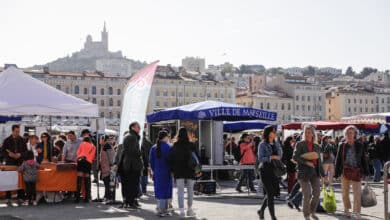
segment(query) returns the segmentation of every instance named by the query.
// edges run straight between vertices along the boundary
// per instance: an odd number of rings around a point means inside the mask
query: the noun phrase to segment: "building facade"
[[[190,71],[194,71],[204,73],[206,68],[205,60],[204,58],[194,57],[186,57],[182,59],[182,66],[185,70]]]

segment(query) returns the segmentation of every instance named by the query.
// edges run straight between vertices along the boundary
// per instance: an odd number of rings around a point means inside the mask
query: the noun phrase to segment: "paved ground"
[[[27,219],[31,220],[52,219],[58,220],[79,219],[135,219],[133,220],[144,219],[151,220],[160,218],[155,215],[155,201],[153,197],[145,197],[141,198],[142,210],[124,210],[117,208],[117,205],[113,206],[109,206],[98,203],[83,204],[85,203],[75,204],[70,201],[64,202],[60,204],[42,204],[36,207],[30,207],[26,206],[9,208],[5,206],[4,201],[0,201],[0,220],[11,219]],[[233,220],[237,219],[246,220],[258,219],[256,212],[260,206],[261,200],[257,195],[253,194],[249,195],[245,193],[239,194],[235,192],[233,182],[222,182],[222,188],[216,196],[196,196],[194,203],[194,207],[197,214],[197,218],[190,218],[188,219]],[[377,184],[373,186],[377,195],[378,205],[373,208],[362,208],[363,218],[373,220],[384,219],[383,202],[383,184]],[[298,220],[303,219],[302,213],[287,207],[284,201],[278,200],[276,206],[276,214],[279,219],[294,219]],[[336,191],[338,210],[335,215],[327,215],[319,214],[320,219],[348,219],[341,216],[342,205],[339,188],[336,186]],[[176,195],[174,195],[173,205],[177,208]],[[180,219],[175,215],[171,217],[167,217],[167,219]],[[270,219],[267,212],[265,218]],[[94,198],[96,197],[96,193],[94,193]],[[153,189],[150,185],[149,189]],[[119,197],[119,192],[116,193]],[[96,187],[93,191],[96,191]]]

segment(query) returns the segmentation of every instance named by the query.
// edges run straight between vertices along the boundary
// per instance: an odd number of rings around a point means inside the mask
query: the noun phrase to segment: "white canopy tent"
[[[0,73],[0,115],[7,116],[27,116],[31,115],[54,116],[68,116],[91,117],[98,117],[98,105],[91,103],[67,94],[40,81],[23,72],[23,71],[13,66],[7,67],[7,69]]]
[[[387,113],[366,114],[356,115],[354,116],[348,117],[344,117],[340,120],[344,122],[359,123],[378,123],[383,124],[390,123],[390,112],[385,112]]]

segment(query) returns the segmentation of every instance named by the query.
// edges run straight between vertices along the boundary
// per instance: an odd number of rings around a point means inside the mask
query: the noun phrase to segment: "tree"
[[[378,70],[374,68],[370,67],[364,67],[360,73],[361,77],[361,78],[365,78],[366,77],[372,73],[376,73]]]
[[[305,68],[302,72],[304,76],[314,76],[316,71],[314,67],[313,66],[309,66]]]
[[[345,74],[348,76],[354,76],[356,74],[353,70],[351,66],[349,66],[346,71]]]

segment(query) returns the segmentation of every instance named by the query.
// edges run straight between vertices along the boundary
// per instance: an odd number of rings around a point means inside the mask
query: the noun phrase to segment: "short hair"
[[[28,139],[34,139],[34,138],[38,140],[39,140],[38,136],[36,135],[32,135],[28,137],[30,138]]]
[[[140,126],[138,122],[134,121],[135,122],[130,123],[129,128],[129,130],[132,130],[133,127],[137,125]]]
[[[60,147],[62,149],[63,148],[65,144],[63,140],[57,140],[54,145]]]
[[[90,137],[84,137],[83,140],[84,142],[88,142],[91,143],[92,142]]]
[[[301,139],[305,140],[306,137],[305,136],[306,130],[310,130],[311,131],[313,135],[313,139],[312,141],[314,144],[317,140],[317,135],[315,129],[315,127],[314,126],[310,124],[306,124],[305,126],[304,124],[303,131],[303,138]]]
[[[81,133],[81,137],[82,136],[85,134],[90,134],[90,133],[89,129],[83,129]]]
[[[67,134],[68,136],[70,134],[76,136],[75,132],[71,130],[72,131],[68,131]]]
[[[26,155],[25,159],[26,157],[26,160],[33,160],[34,159],[34,155],[33,151],[27,151]]]
[[[346,127],[343,131],[343,133],[344,137],[348,136],[346,135],[348,131],[348,130],[352,129],[354,131],[355,139],[357,138],[359,132],[356,126],[352,125],[350,125]]]
[[[16,129],[20,129],[20,125],[16,124],[12,125],[12,131],[14,131]]]

